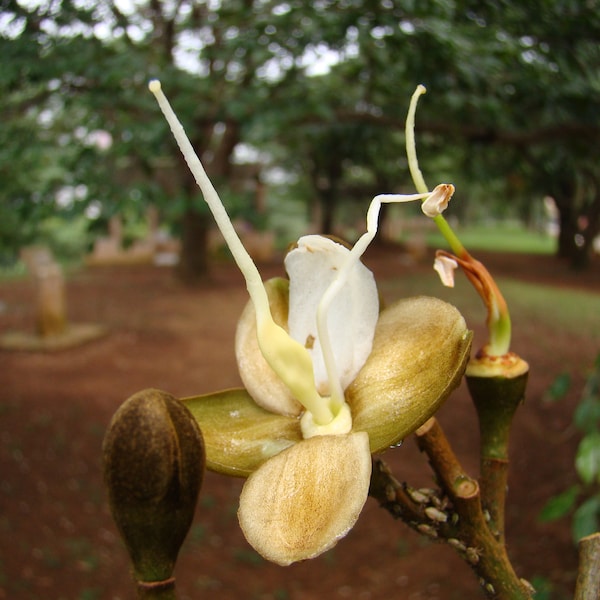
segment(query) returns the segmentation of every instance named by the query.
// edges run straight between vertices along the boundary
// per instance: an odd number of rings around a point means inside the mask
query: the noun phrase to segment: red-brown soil
[[[144,266],[91,268],[75,273],[68,280],[69,319],[73,322],[98,322],[110,327],[107,337],[77,348],[54,353],[0,352],[0,599],[114,600],[134,597],[127,557],[108,511],[101,473],[101,444],[108,422],[122,401],[138,390],[154,386],[181,397],[240,385],[233,355],[234,324],[247,298],[243,280],[232,264],[214,270],[210,283],[190,290],[177,283],[169,269]],[[263,561],[247,545],[236,522],[237,501],[242,482],[209,473],[206,477],[194,524],[183,548],[176,572],[180,598],[263,599],[467,599],[484,597],[473,574],[449,546],[427,540],[395,521],[370,498],[354,530],[332,550],[318,559],[282,569]],[[516,323],[513,348],[531,363],[527,400],[516,416],[511,442],[511,466],[507,515],[508,550],[518,573],[529,580],[540,576],[553,585],[555,599],[571,597],[576,571],[576,550],[571,541],[568,520],[543,525],[536,517],[547,500],[577,479],[572,466],[578,438],[570,422],[587,372],[598,350],[598,332],[583,336],[564,331],[548,331],[533,323]],[[587,274],[574,274],[551,258],[485,254],[493,273],[556,286],[570,286],[593,291],[600,296],[600,270],[597,265]],[[477,475],[477,426],[467,393],[461,388],[438,414],[449,438],[468,471]],[[22,280],[0,283],[0,331],[32,327],[31,283]],[[427,463],[411,439],[385,456],[398,478],[417,486],[432,486]],[[398,275],[396,252],[378,250],[370,255],[370,264],[381,279]],[[557,403],[546,402],[543,395],[557,374],[569,371],[573,382],[565,400]],[[264,276],[281,273],[278,265],[262,265]]]

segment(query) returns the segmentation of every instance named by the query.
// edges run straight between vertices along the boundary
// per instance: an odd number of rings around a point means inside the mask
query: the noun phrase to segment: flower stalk
[[[528,366],[513,353],[492,362],[490,358],[476,359],[472,368],[466,372],[466,382],[478,416],[480,436],[480,479],[482,502],[490,517],[489,526],[499,540],[504,541],[505,508],[509,461],[508,449],[510,432],[515,412],[524,399],[528,376]],[[496,365],[496,375],[491,371]]]
[[[470,281],[485,303],[487,310],[487,324],[489,335],[489,340],[483,352],[493,356],[501,356],[509,352],[511,335],[511,321],[507,305],[504,298],[494,280],[484,265],[471,256],[442,214],[438,214],[432,218],[451,248],[453,255],[446,252],[438,252],[438,257],[444,257],[453,258],[461,267]],[[426,88],[419,84],[411,98],[405,127],[406,147],[409,170],[415,186],[420,193],[428,189],[419,166],[416,150],[415,132],[415,115],[419,97],[426,92]]]

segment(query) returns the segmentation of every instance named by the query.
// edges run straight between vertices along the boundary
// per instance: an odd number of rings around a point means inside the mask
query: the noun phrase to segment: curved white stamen
[[[273,321],[267,295],[259,271],[244,247],[232,224],[219,196],[207,175],[188,138],[183,127],[175,114],[162,90],[159,80],[154,80],[149,83],[149,89],[155,96],[189,168],[192,173],[237,264],[245,279],[248,291],[255,308],[257,321],[257,334],[260,350],[268,363],[289,388],[298,401],[313,414],[315,422],[323,425],[329,423],[334,416],[316,390],[312,373],[312,360],[306,348],[291,338],[287,332]]]
[[[419,97],[426,93],[426,88],[422,85],[418,85],[411,98],[405,128],[406,148],[409,170],[416,189],[420,192],[425,192],[428,188],[418,164],[414,131],[415,127],[415,115]]]
[[[267,295],[259,272],[243,245],[231,222],[218,194],[207,175],[187,136],[183,127],[172,109],[168,100],[162,91],[160,81],[154,80],[149,83],[149,90],[154,94],[188,166],[204,196],[205,200],[211,211],[218,227],[225,239],[233,257],[245,278],[249,294],[255,306],[257,315],[263,316],[270,312]]]
[[[408,195],[392,194],[383,194],[375,196],[371,202],[366,217],[366,231],[355,244],[351,250],[346,261],[333,281],[322,297],[317,310],[317,327],[325,366],[330,384],[331,404],[332,411],[336,414],[344,403],[344,395],[327,325],[327,316],[331,303],[346,281],[351,269],[360,259],[376,235],[378,228],[378,220],[382,203],[394,203],[407,202],[424,199],[430,196],[430,192]],[[431,194],[435,192],[442,186],[438,186]]]

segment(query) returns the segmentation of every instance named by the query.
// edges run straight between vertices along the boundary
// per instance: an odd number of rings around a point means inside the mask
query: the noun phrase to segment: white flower
[[[421,298],[398,302],[380,314],[377,288],[372,274],[359,260],[376,233],[381,203],[424,200],[430,214],[443,209],[455,189],[450,185],[438,186],[432,193],[375,196],[368,210],[366,231],[351,249],[321,236],[303,236],[284,259],[290,282],[276,280],[263,284],[258,271],[240,241],[219,198],[156,80],[150,85],[224,237],[246,281],[251,301],[240,318],[236,339],[236,355],[245,390],[237,390],[184,400],[198,421],[204,434],[209,468],[228,473],[249,476],[240,497],[239,520],[247,540],[265,557],[281,565],[317,556],[335,544],[354,524],[367,498],[371,471],[371,453],[395,444],[429,418],[461,378],[471,338],[458,311],[437,299]]]

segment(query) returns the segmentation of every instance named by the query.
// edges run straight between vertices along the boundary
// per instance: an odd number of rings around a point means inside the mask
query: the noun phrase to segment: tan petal
[[[244,389],[233,389],[202,396],[181,399],[200,426],[204,437],[206,452],[206,465],[208,469],[228,475],[246,477],[253,472],[268,459],[301,440],[300,422],[297,418],[274,414],[258,407]]]
[[[469,355],[471,335],[462,316],[455,307],[436,298],[418,297],[399,301],[382,312],[378,321],[372,352],[363,368],[345,393],[353,415],[353,430],[368,432],[372,452],[378,452],[396,444],[432,416],[461,380]]]
[[[367,498],[371,469],[368,435],[361,432],[344,435],[312,437],[286,450],[267,462],[247,480],[242,491],[238,515],[241,527],[248,541],[262,556],[280,565],[285,565],[317,556],[330,548],[351,529],[358,517]]]
[[[272,412],[285,415],[298,416],[303,410],[302,406],[291,394],[287,387],[265,360],[259,348],[256,333],[256,318],[253,304],[249,301],[243,311],[239,321],[236,333],[235,350],[239,372],[245,387],[258,405]],[[275,278],[265,282],[265,286],[269,299],[269,303],[274,321],[287,330],[288,310],[289,282],[282,278]]]

